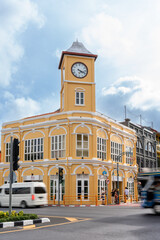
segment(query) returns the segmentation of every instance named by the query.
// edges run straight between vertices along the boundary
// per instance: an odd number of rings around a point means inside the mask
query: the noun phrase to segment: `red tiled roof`
[[[37,117],[49,115],[57,113],[61,112],[60,111],[60,109],[57,109],[56,111],[48,113],[38,115],[32,116],[25,118],[22,119],[28,119]]]

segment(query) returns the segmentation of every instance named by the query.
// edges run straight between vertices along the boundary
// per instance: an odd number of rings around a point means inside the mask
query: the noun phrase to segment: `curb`
[[[137,207],[141,206],[140,205],[139,203],[122,203],[120,204],[113,204],[105,205],[101,205],[95,206],[97,205],[53,205],[51,204],[47,205],[44,206],[48,207],[82,207],[80,208],[87,207],[97,207],[112,206],[129,206],[134,207],[132,206]]]
[[[96,207],[96,205],[59,205],[61,206],[57,205],[44,205],[47,207]]]
[[[11,222],[4,222],[0,223],[0,228],[14,227],[21,226],[34,225],[32,224],[43,223],[50,222],[50,219],[48,218],[39,218],[41,219],[26,220]]]

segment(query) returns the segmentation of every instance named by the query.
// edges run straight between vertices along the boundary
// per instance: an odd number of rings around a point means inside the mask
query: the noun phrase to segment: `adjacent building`
[[[156,142],[156,132],[154,131],[150,128],[139,125],[134,123],[127,118],[122,124],[123,124],[128,127],[135,130],[137,136],[136,151],[136,159],[139,169],[139,171],[142,171],[143,168],[150,168],[154,169],[157,168],[158,164],[157,161]]]
[[[1,131],[2,139],[1,145],[2,155],[2,161],[0,165],[0,186],[8,181],[10,154],[10,140],[11,136],[20,140],[20,168],[16,172],[17,182],[30,181],[43,181],[47,187],[49,203],[58,203],[58,169],[63,168],[63,180],[60,186],[60,200],[61,204],[101,204],[101,193],[104,187],[106,191],[106,199],[111,203],[111,189],[117,187],[117,162],[119,165],[119,189],[121,197],[123,197],[125,187],[128,186],[130,194],[135,198],[137,194],[137,182],[136,177],[138,169],[136,162],[136,143],[137,139],[135,130],[129,127],[119,123],[100,113],[96,112],[95,95],[95,63],[97,55],[93,54],[86,49],[82,43],[75,41],[67,51],[63,51],[60,60],[59,67],[61,74],[60,107],[57,111],[53,112],[4,123]],[[134,153],[132,158],[129,153],[125,154],[126,150]]]
[[[157,158],[158,166],[160,169],[160,132],[157,132],[156,134],[157,148]]]

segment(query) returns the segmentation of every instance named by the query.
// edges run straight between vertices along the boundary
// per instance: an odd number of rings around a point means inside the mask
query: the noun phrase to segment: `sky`
[[[95,65],[96,97],[96,110],[118,121],[123,121],[125,117],[124,112],[124,106],[126,106],[127,112],[127,117],[136,123],[140,123],[140,114],[142,117],[142,125],[149,126],[153,126],[156,130],[160,131],[160,13],[160,0],[154,0],[73,0],[0,0],[0,128],[2,127],[2,123],[35,115],[54,111],[60,107],[60,71],[58,68],[61,52],[68,49],[76,39],[84,44],[85,47],[94,54],[98,55]]]

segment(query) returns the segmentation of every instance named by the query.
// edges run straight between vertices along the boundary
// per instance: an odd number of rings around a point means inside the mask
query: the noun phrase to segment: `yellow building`
[[[127,185],[130,193],[135,198],[137,194],[137,187],[136,176],[137,172],[136,157],[136,136],[135,131],[96,111],[95,100],[95,73],[94,69],[97,56],[88,51],[81,42],[75,41],[67,51],[63,51],[60,60],[59,67],[61,74],[60,109],[54,112],[30,117],[10,122],[4,123],[1,131],[2,137],[1,148],[2,154],[2,158],[0,166],[0,186],[7,181],[9,172],[10,150],[10,137],[17,138],[20,140],[20,159],[19,163],[20,167],[16,172],[17,182],[28,181],[43,181],[47,187],[49,204],[58,203],[58,168],[63,168],[63,181],[60,185],[60,198],[61,204],[72,204],[97,205],[101,204],[101,192],[104,187],[106,191],[106,198],[110,204],[111,200],[111,189],[117,187],[117,161],[119,164],[119,188],[120,194],[123,199],[124,189]],[[129,150],[133,151],[133,158],[128,154],[124,154],[119,158],[120,154]]]

